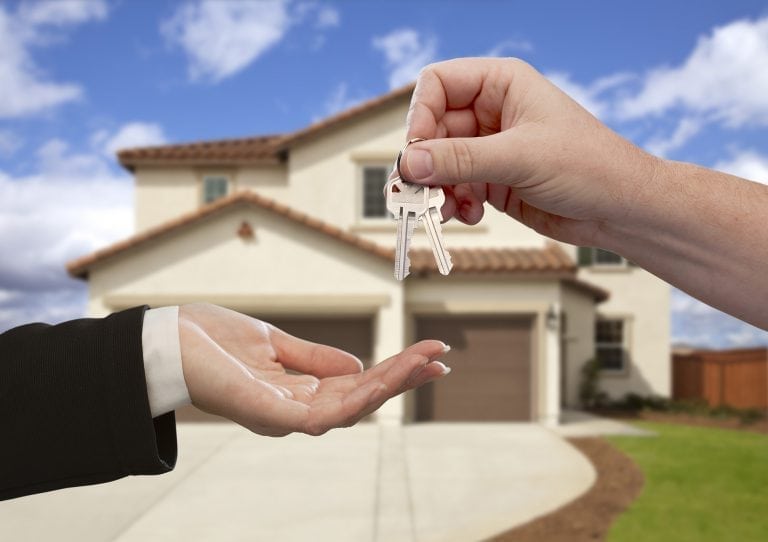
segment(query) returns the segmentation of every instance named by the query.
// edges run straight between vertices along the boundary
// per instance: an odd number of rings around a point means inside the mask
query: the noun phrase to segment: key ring
[[[408,182],[406,178],[402,175],[400,167],[401,159],[403,154],[409,145],[417,142],[426,141],[426,138],[417,137],[417,138],[410,139],[400,151],[397,157],[396,162],[396,168],[398,176],[401,180]]]

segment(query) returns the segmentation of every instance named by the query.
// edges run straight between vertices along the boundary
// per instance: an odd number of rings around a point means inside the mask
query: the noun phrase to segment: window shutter
[[[578,247],[578,266],[588,266],[592,265],[593,261],[593,249],[590,247]]]

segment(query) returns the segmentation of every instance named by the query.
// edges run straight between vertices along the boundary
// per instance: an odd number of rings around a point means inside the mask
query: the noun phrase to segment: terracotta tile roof
[[[390,262],[394,262],[394,250],[369,241],[361,237],[253,192],[239,192],[211,203],[199,209],[130,237],[68,263],[67,268],[70,275],[77,278],[86,279],[92,266],[119,254],[197,222],[205,218],[240,204],[256,205],[327,235]],[[558,278],[590,294],[599,302],[609,298],[606,291],[575,279],[576,265],[557,243],[550,243],[544,248],[451,248],[454,265],[453,273],[511,274],[518,276]],[[413,249],[410,254],[413,275],[428,275],[438,272],[430,249]]]
[[[118,161],[125,167],[130,170],[137,165],[177,165],[181,164],[216,165],[232,165],[246,163],[279,163],[277,145],[286,137],[282,135],[267,135],[267,136],[227,139],[125,149],[118,152]]]
[[[117,153],[120,164],[130,170],[139,165],[218,165],[261,164],[280,163],[284,153],[294,145],[353,118],[372,112],[383,106],[409,97],[414,89],[414,83],[403,87],[357,105],[292,133],[268,135],[264,136],[215,140],[124,149]]]
[[[557,245],[552,243],[543,248],[450,248],[455,271],[471,273],[515,272],[522,273],[529,272],[534,273],[559,272],[573,273],[576,269],[575,262]],[[412,270],[419,271],[437,272],[437,268],[431,250],[427,249],[411,250],[411,257]]]

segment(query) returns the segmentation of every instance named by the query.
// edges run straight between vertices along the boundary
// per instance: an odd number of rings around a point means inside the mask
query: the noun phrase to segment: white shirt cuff
[[[145,377],[151,414],[153,418],[174,410],[191,402],[183,373],[178,323],[179,306],[170,306],[145,311],[143,324],[142,337]]]

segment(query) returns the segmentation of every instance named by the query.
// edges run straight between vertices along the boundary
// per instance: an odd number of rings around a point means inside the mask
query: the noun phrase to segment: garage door
[[[453,369],[449,376],[416,391],[416,419],[420,421],[528,421],[532,419],[531,402],[532,317],[451,316],[447,317],[419,317],[416,321],[416,331],[418,339],[436,338],[451,344],[452,350],[445,357],[445,362]]]
[[[343,349],[357,356],[367,368],[371,365],[373,354],[373,317],[341,317],[337,318],[329,317],[320,318],[315,316],[309,317],[299,316],[295,317],[279,316],[274,317],[259,316],[264,320],[269,322],[290,334],[310,341],[329,345]],[[221,418],[204,413],[190,406],[177,410],[177,417],[178,421],[224,421]]]

